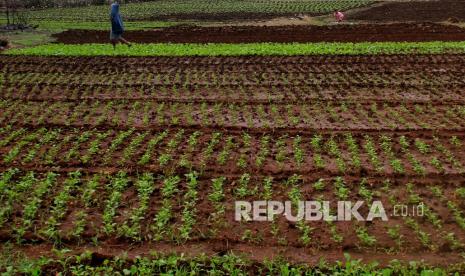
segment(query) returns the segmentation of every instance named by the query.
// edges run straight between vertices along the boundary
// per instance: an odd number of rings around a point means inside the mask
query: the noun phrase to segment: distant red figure
[[[344,14],[340,11],[338,10],[334,12],[334,16],[337,22],[342,22],[344,19]]]

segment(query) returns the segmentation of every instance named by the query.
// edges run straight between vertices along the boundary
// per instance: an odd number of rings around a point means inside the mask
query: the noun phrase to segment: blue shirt
[[[110,16],[111,22],[111,30],[113,34],[120,35],[124,32],[124,28],[123,23],[121,16],[119,12],[119,4],[117,3],[113,3],[111,6],[111,12]]]

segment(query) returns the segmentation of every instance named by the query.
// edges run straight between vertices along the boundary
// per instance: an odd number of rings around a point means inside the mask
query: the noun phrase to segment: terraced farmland
[[[220,20],[257,19],[272,18],[276,16],[293,16],[302,14],[319,15],[330,13],[336,9],[346,10],[359,7],[366,6],[376,1],[368,0],[336,0],[332,1],[322,0],[275,0],[271,1],[259,0],[245,0],[240,1],[236,0],[210,0],[206,1],[202,0],[169,0],[167,1],[151,1],[139,3],[130,3],[122,5],[122,12],[128,21],[149,20],[181,19]],[[98,6],[88,6],[72,8],[60,8],[33,10],[30,14],[30,19],[36,22],[58,22],[62,21],[67,22],[106,22],[108,11],[108,5],[100,5]]]
[[[50,246],[62,246],[75,255],[89,250],[101,258],[110,258],[125,252],[129,257],[148,256],[152,250],[197,256],[201,253],[219,255],[232,251],[258,262],[280,256],[294,263],[317,265],[322,255],[329,263],[344,259],[343,253],[368,261],[375,260],[384,265],[395,259],[402,261],[423,261],[427,264],[452,267],[463,262],[465,225],[464,187],[465,141],[464,55],[446,55],[298,56],[280,57],[68,57],[1,56],[0,147],[0,239],[16,244],[15,249],[31,255],[50,255]],[[234,202],[238,200],[275,200],[296,202],[309,199],[320,201],[357,200],[382,202],[389,216],[389,221],[300,221],[293,223],[280,216],[269,222],[247,222],[234,220]],[[394,216],[394,208],[402,204],[409,206],[424,205],[424,216]],[[256,271],[250,265],[245,271]]]

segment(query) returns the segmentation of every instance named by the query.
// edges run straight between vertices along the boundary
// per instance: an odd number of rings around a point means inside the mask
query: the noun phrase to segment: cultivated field
[[[133,47],[105,45],[109,33],[98,29],[72,30],[54,34],[58,43],[8,50],[0,57],[0,272],[12,274],[67,274],[184,275],[299,275],[303,274],[384,275],[440,275],[465,273],[465,32],[458,26],[424,23],[350,24],[315,26],[252,26],[232,27],[178,26],[158,30],[130,31],[124,35],[136,43]],[[338,5],[343,9],[365,6],[374,1],[312,1],[233,1],[181,3],[157,1],[127,5],[126,15],[132,19],[199,18],[206,5],[213,5],[210,16],[253,17],[254,8],[266,17],[290,13],[325,14]],[[368,221],[289,220],[283,214],[266,221],[236,221],[235,203],[239,201],[272,201],[288,201],[295,207],[302,201],[330,202],[327,216],[339,215],[336,201],[364,201],[359,213],[368,214],[368,204],[380,201],[389,219]],[[33,16],[48,23],[55,16],[66,21],[71,9],[35,10]],[[78,7],[84,21],[100,16],[107,7]],[[170,3],[180,4],[168,12],[160,8]],[[404,206],[407,214],[399,214],[398,206]],[[218,14],[217,5],[229,12]]]
[[[134,256],[152,250],[215,253],[233,251],[247,254],[253,259],[262,261],[280,254],[296,262],[316,263],[321,255],[330,261],[341,259],[343,251],[368,260],[426,260],[431,264],[442,265],[460,261],[463,249],[465,226],[463,181],[465,130],[465,100],[462,94],[465,57],[461,55],[381,56],[328,57],[120,58],[68,58],[2,57],[2,88],[0,145],[2,174],[1,238],[31,245],[25,249],[46,255],[49,249],[44,244],[60,243],[73,250],[91,249],[105,256],[112,256],[125,251]],[[274,222],[235,222],[234,200],[296,200],[304,198],[327,200],[381,200],[390,214],[395,204],[426,204],[426,216],[419,218],[392,218],[387,222],[306,222],[294,224],[278,217]],[[93,241],[98,241],[98,247],[91,246]]]

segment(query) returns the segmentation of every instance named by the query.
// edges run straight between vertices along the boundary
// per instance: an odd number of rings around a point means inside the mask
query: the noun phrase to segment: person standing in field
[[[126,40],[122,37],[124,31],[124,27],[122,19],[119,10],[119,5],[118,0],[113,0],[111,6],[111,11],[110,15],[111,27],[110,40],[115,50],[116,48],[116,44],[119,42],[127,45],[130,47],[132,46],[131,43]]]
[[[334,16],[337,22],[342,22],[344,19],[344,15],[341,11],[337,10],[334,12]]]

